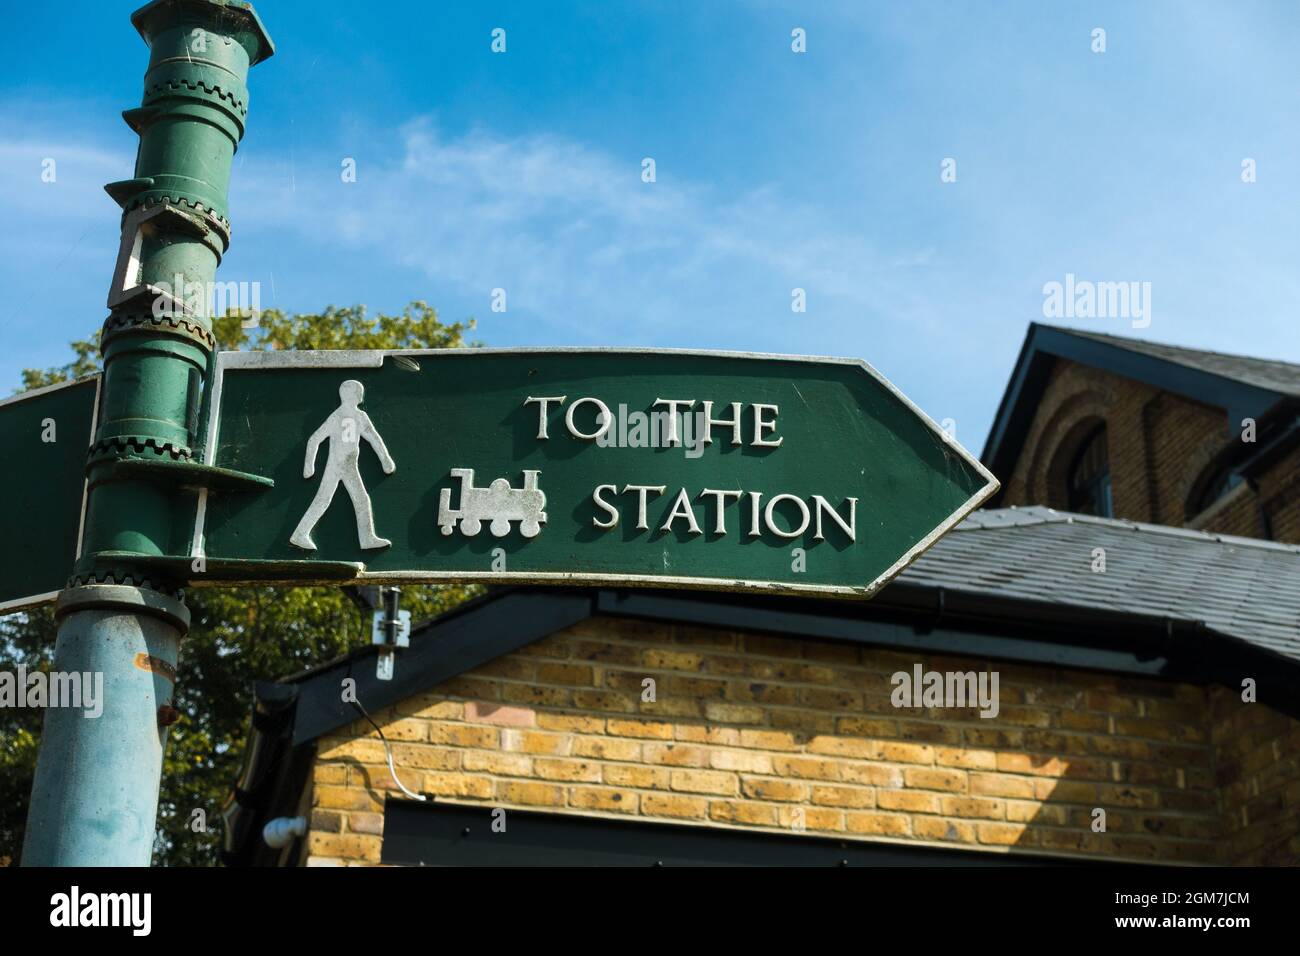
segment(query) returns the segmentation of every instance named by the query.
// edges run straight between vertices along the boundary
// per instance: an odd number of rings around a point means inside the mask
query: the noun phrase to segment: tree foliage
[[[187,595],[193,626],[182,642],[175,704],[181,717],[172,727],[164,762],[154,863],[160,865],[210,865],[216,861],[220,843],[220,809],[236,778],[248,729],[254,681],[278,678],[326,661],[368,642],[370,625],[356,605],[340,588],[193,589]],[[418,300],[396,315],[368,315],[365,307],[329,308],[319,314],[286,314],[275,309],[262,312],[257,325],[246,329],[238,316],[223,316],[214,327],[221,348],[304,350],[315,349],[453,348],[467,346],[464,336],[474,323],[442,324],[433,308]],[[0,864],[18,860],[40,734],[40,711],[0,709]],[[0,618],[0,669],[50,668],[56,628],[50,609],[45,608]],[[74,379],[98,370],[98,335],[72,343],[73,359],[64,366],[22,372],[24,390]],[[404,587],[401,602],[417,621],[434,616],[471,596],[475,589],[455,586]]]

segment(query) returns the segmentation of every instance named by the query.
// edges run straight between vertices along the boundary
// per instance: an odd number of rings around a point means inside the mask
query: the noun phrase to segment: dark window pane
[[[1068,509],[1073,512],[1111,518],[1113,513],[1106,430],[1104,425],[1096,429],[1080,447],[1067,476],[1067,493]]]
[[[1243,481],[1242,477],[1225,464],[1220,466],[1218,471],[1205,483],[1194,503],[1188,517],[1194,517],[1216,502],[1225,493],[1238,485]]]

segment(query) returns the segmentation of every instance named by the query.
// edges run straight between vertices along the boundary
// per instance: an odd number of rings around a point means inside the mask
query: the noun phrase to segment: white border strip
[[[83,486],[82,504],[78,530],[75,560],[79,560],[82,556],[84,537],[84,530],[88,499],[89,484],[87,473]],[[102,375],[96,375],[95,395],[89,436],[88,449],[93,447],[97,433],[99,408],[103,382]]]
[[[101,377],[101,373],[97,372],[70,381],[57,383],[24,391],[5,398],[0,398],[0,407],[20,402],[56,391],[60,389],[73,387]]]
[[[7,614],[53,602],[58,598],[59,591],[53,591],[0,603],[0,614]]]

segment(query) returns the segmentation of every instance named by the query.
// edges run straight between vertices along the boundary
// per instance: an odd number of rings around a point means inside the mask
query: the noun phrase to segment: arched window
[[[1198,482],[1196,488],[1188,502],[1187,516],[1189,520],[1200,514],[1220,499],[1225,493],[1241,484],[1243,480],[1242,476],[1233,470],[1230,462],[1221,462],[1212,466]]]
[[[1106,429],[1104,424],[1094,430],[1081,445],[1066,474],[1068,511],[1104,517],[1113,517],[1113,512]]]

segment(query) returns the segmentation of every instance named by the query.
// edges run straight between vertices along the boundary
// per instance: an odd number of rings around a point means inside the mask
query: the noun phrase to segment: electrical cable
[[[427,802],[429,798],[425,795],[416,793],[408,789],[398,778],[395,767],[391,747],[379,725],[374,721],[358,700],[354,698],[350,702],[376,731],[385,749],[388,769],[394,782],[401,791],[409,797],[418,801]],[[366,608],[374,612],[375,607],[367,602],[363,605],[364,599],[361,595],[359,588],[344,588],[345,592],[357,605],[363,616],[362,622],[363,632],[365,620],[364,616]]]
[[[401,782],[396,773],[390,745],[379,726],[370,716],[358,700],[354,699],[350,702],[358,710],[377,732],[386,751],[387,763],[391,777],[401,791],[409,797],[419,801],[428,801],[429,797],[411,791]]]

